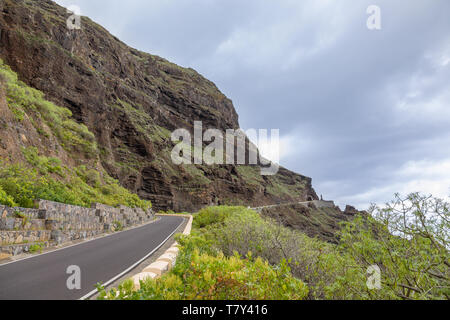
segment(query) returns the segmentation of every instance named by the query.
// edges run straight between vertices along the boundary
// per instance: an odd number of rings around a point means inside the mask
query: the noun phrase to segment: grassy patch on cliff
[[[285,182],[280,175],[277,175],[269,177],[269,184],[267,184],[266,189],[267,193],[271,194],[277,197],[291,197],[296,194],[300,194],[306,189],[306,185],[299,182],[298,181],[294,184],[290,184]]]
[[[112,107],[122,111],[128,118],[133,125],[136,130],[141,134],[145,136],[151,141],[155,142],[162,143],[169,140],[171,135],[170,131],[166,129],[155,124],[153,120],[147,112],[140,105],[134,106],[122,100],[118,99],[116,104]]]
[[[181,165],[182,169],[183,168],[184,172],[188,174],[190,178],[188,184],[188,185],[193,187],[202,186],[206,185],[212,182],[212,181],[207,178],[204,173],[198,166],[194,165]]]
[[[145,210],[151,207],[151,203],[140,198],[119,185],[119,183],[104,172],[100,174],[97,169],[84,166],[69,168],[62,165],[60,159],[43,156],[39,156],[36,148],[23,149],[27,163],[18,163],[11,165],[0,162],[0,203],[9,206],[34,207],[34,199],[44,199],[69,204],[90,207],[92,203],[101,203],[112,206],[124,205],[130,207],[139,207]]]
[[[41,91],[29,87],[18,79],[17,75],[0,59],[0,76],[5,80],[6,88],[6,95],[8,106],[14,115],[17,122],[23,121],[24,117],[33,118],[32,123],[37,124],[41,121],[47,125],[58,139],[62,147],[67,151],[73,153],[82,153],[88,158],[95,158],[98,153],[95,137],[88,129],[85,125],[78,123],[71,118],[72,114],[70,110],[56,105],[49,101],[45,100],[44,95]]]
[[[308,290],[305,284],[291,276],[288,267],[284,264],[277,268],[272,267],[262,259],[249,256],[243,258],[238,255],[227,257],[219,253],[215,255],[202,253],[192,245],[185,247],[178,258],[178,262],[174,269],[168,274],[159,279],[143,282],[140,290],[134,291],[132,282],[128,281],[120,286],[118,296],[115,290],[108,294],[101,290],[100,299],[155,300],[301,300],[307,295]]]
[[[251,184],[260,185],[264,183],[264,180],[262,175],[261,174],[261,168],[257,166],[251,166],[237,165],[236,168],[237,172],[244,178],[247,183]]]

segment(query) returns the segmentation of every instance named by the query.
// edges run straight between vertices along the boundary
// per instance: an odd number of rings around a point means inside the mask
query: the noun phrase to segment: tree
[[[373,289],[365,288],[361,295],[366,295],[371,299],[449,299],[450,293],[449,281],[450,277],[449,234],[449,203],[439,199],[414,193],[403,199],[397,194],[392,202],[388,203],[385,207],[373,206],[371,210],[371,216],[357,218],[353,221],[346,224],[341,235],[341,243],[338,248],[342,253],[349,254],[362,271],[374,266],[379,266],[381,273],[381,281],[382,285],[380,289]],[[348,281],[351,289],[361,291],[362,286]]]

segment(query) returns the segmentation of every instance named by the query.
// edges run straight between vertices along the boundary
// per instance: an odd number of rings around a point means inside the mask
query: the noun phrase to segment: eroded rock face
[[[169,134],[178,127],[192,130],[194,121],[202,121],[204,129],[215,128],[222,130],[239,128],[238,116],[231,101],[218,90],[216,86],[193,70],[182,68],[159,57],[138,51],[127,46],[98,25],[87,18],[82,18],[82,29],[70,31],[66,26],[68,15],[65,9],[48,0],[20,1],[5,0],[0,2],[0,57],[29,85],[44,92],[48,100],[70,109],[77,121],[86,124],[95,135],[101,152],[101,164],[110,175],[118,179],[122,185],[144,198],[152,200],[156,209],[168,209],[194,211],[206,205],[217,204],[265,205],[284,201],[317,199],[310,179],[282,168],[277,176],[269,177],[258,176],[258,167],[212,166],[175,166],[170,159],[170,152],[173,147]]]

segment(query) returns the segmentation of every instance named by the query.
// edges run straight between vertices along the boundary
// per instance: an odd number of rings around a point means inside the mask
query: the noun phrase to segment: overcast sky
[[[371,202],[383,203],[393,198],[395,192],[406,194],[417,190],[446,198],[450,193],[450,2],[446,0],[245,0],[57,0],[63,6],[78,5],[81,11],[132,47],[161,56],[182,66],[193,68],[215,83],[233,102],[240,116],[242,129],[279,129],[282,141],[281,164],[292,170],[311,177],[317,192],[341,205],[353,204],[364,210]],[[366,22],[369,16],[366,11],[370,4],[381,7],[381,30],[368,30]]]

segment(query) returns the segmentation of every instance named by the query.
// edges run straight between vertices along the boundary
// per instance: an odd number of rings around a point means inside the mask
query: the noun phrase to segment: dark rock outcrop
[[[355,207],[348,205],[347,205],[345,209],[344,214],[350,216],[354,216],[360,213]]]

